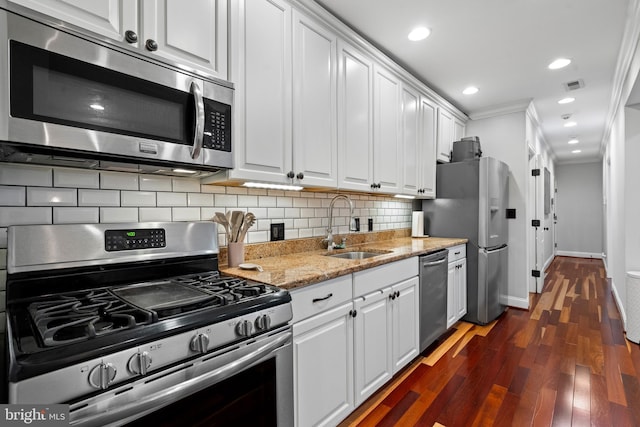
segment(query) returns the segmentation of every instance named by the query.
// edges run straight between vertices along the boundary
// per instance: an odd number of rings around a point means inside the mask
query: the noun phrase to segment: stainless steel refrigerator
[[[496,319],[506,308],[506,301],[508,278],[508,226],[506,213],[508,204],[508,165],[491,157],[482,157],[478,159],[437,165],[436,182],[436,199],[423,201],[425,233],[435,237],[456,237],[467,238],[467,313],[463,320],[484,325]]]

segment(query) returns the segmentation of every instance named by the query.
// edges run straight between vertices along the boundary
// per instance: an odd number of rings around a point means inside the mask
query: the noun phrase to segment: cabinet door
[[[380,66],[374,66],[374,182],[380,185],[379,191],[389,193],[396,193],[400,191],[400,174],[402,152],[401,147],[401,100],[400,81],[394,74]]]
[[[231,52],[232,56],[231,79],[235,84],[235,118],[234,135],[235,167],[230,173],[230,178],[234,178],[279,183],[288,183],[287,173],[292,170],[291,101],[291,8],[288,3],[278,0],[236,0],[231,3]]]
[[[395,285],[391,289],[394,296],[392,309],[393,313],[393,354],[394,374],[401,369],[418,355],[419,349],[419,283],[418,276]]]
[[[353,326],[350,313],[353,304],[350,302],[293,325],[294,389],[295,426],[336,425],[353,410]]]
[[[422,190],[418,195],[423,198],[436,198],[436,151],[437,129],[437,107],[435,103],[422,95],[420,99],[420,141],[419,146],[420,150],[418,167],[420,171],[420,186]]]
[[[142,33],[139,43],[149,54],[150,50],[146,46],[147,41],[151,40],[157,42],[157,50],[152,53],[169,60],[223,79],[227,79],[227,6],[228,0],[203,0],[189,1],[187,6],[184,1],[176,0],[146,0],[141,2],[143,23]]]
[[[355,48],[339,40],[338,47],[338,148],[340,154],[338,165],[338,184],[339,188],[364,191],[371,191],[371,185],[373,181],[373,64],[370,59]]]
[[[458,287],[456,282],[457,278],[457,274],[456,262],[448,263],[447,295],[447,329],[451,327],[458,320],[456,319],[457,313],[457,291]]]
[[[355,300],[353,305],[356,312],[354,328],[355,391],[355,405],[357,406],[363,402],[392,376],[391,310],[390,303],[391,288],[387,288],[383,291],[378,291]]]
[[[453,132],[452,141],[459,141],[463,136],[464,138],[465,127],[465,123],[456,118],[454,118],[453,125]]]
[[[297,177],[302,177],[302,183],[309,185],[337,187],[337,145],[336,80],[337,68],[336,59],[337,39],[336,35],[301,13],[294,11],[293,66],[293,169]]]
[[[457,262],[458,267],[456,274],[458,275],[457,282],[458,293],[457,310],[457,314],[456,316],[458,320],[465,316],[467,312],[467,267],[466,258]]]
[[[136,1],[108,0],[95,0],[91,1],[81,0],[10,0],[12,2],[37,11],[44,14],[112,39],[120,41],[124,41],[124,33],[128,30],[138,33],[138,6]]]
[[[444,162],[449,162],[452,148],[453,128],[454,119],[452,114],[440,107],[438,115],[438,140],[437,145],[438,149],[437,160]]]
[[[416,196],[420,194],[418,191],[420,188],[420,176],[419,165],[423,164],[420,156],[419,131],[419,107],[420,105],[418,92],[407,86],[402,86],[402,166],[401,170],[402,178],[402,193]]]

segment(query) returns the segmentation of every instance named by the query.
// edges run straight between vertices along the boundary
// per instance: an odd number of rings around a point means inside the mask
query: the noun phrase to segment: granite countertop
[[[423,255],[444,248],[466,243],[468,239],[454,238],[440,238],[436,237],[420,238],[404,237],[349,246],[345,249],[335,249],[331,252],[324,250],[316,250],[284,255],[265,257],[256,260],[246,259],[244,263],[253,263],[261,266],[264,271],[250,270],[221,266],[220,270],[222,273],[276,286],[290,290],[395,261],[415,256]],[[324,256],[331,253],[350,252],[348,251],[362,251],[381,252],[381,255],[369,258],[356,260],[342,259]]]

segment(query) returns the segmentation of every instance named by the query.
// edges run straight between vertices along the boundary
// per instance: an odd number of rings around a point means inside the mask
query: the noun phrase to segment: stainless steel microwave
[[[233,168],[232,114],[234,89],[231,83],[190,73],[176,66],[160,63],[61,26],[48,25],[0,8],[0,161],[28,161],[39,163],[38,158],[90,159],[97,163],[122,162],[157,166],[166,170],[172,167],[211,171]]]

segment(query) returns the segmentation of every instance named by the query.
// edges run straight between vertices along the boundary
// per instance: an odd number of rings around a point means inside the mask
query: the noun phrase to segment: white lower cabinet
[[[463,244],[449,249],[448,270],[447,295],[447,328],[450,327],[467,314],[467,275],[466,248]]]
[[[418,260],[414,257],[291,291],[293,306],[294,408],[296,426],[335,426],[372,394],[388,381],[393,375],[418,355],[419,342],[418,317]]]
[[[314,426],[335,425],[347,416],[354,409],[353,388],[353,331],[351,319],[352,303],[349,302],[293,325],[294,375],[295,417],[297,426]]]

